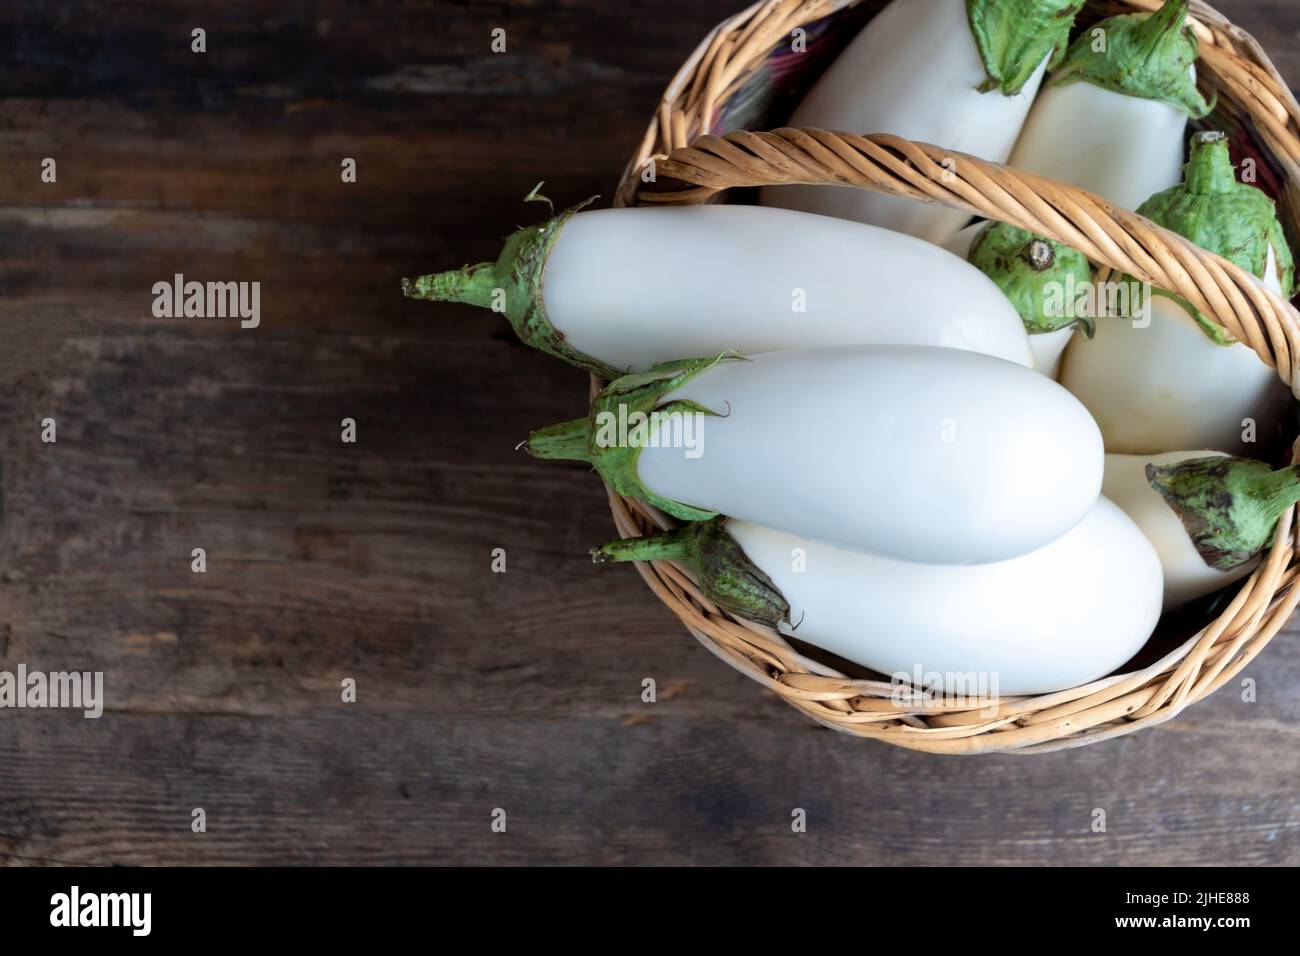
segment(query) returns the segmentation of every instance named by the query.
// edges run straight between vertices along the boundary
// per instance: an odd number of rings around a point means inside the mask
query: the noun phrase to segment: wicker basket
[[[884,0],[764,0],[714,28],[674,78],[616,193],[615,205],[696,204],[715,200],[727,188],[796,183],[839,183],[936,201],[1046,235],[1083,251],[1098,267],[1120,270],[1179,294],[1221,323],[1300,393],[1300,312],[1263,290],[1241,269],[1132,213],[1111,208],[1089,193],[960,154],[954,170],[943,167],[949,151],[882,133],[862,136],[816,130],[746,131],[779,123],[818,73],[860,26],[885,5]],[[1043,752],[1091,744],[1163,722],[1233,679],[1286,623],[1300,599],[1300,529],[1293,510],[1282,517],[1272,549],[1256,571],[1242,584],[1205,604],[1193,620],[1164,621],[1146,649],[1120,673],[1059,693],[962,706],[916,694],[902,701],[889,681],[806,648],[801,650],[767,627],[731,617],[708,601],[681,567],[665,561],[636,565],[650,587],[707,649],[818,721],[838,731],[935,753]],[[1259,185],[1275,197],[1293,243],[1300,231],[1300,107],[1257,42],[1203,2],[1192,0],[1192,19],[1201,43],[1200,85],[1219,94],[1217,111],[1199,125],[1229,131],[1236,158],[1255,158]],[[673,524],[654,508],[609,492],[618,533],[628,538]],[[1156,9],[1160,0],[1089,1],[1081,25],[1115,13]],[[806,29],[806,52],[789,55],[788,38],[797,26]],[[653,161],[653,181],[642,172]]]

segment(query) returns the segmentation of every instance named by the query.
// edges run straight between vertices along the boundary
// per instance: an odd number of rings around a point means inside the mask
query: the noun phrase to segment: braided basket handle
[[[1300,314],[1291,304],[1263,288],[1249,272],[1130,211],[1117,208],[1091,193],[968,155],[886,134],[857,135],[814,129],[780,129],[769,132],[734,131],[722,137],[701,136],[690,145],[654,160],[656,181],[637,192],[641,204],[698,204],[727,188],[793,184],[828,184],[858,187],[963,209],[977,216],[1004,221],[1075,248],[1094,262],[1178,295],[1250,347],[1300,398]]]

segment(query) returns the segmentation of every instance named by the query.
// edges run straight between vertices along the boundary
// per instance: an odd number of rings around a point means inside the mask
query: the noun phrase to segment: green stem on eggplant
[[[660,404],[663,397],[721,361],[743,359],[734,353],[725,352],[717,356],[678,360],[658,364],[647,372],[625,375],[612,381],[594,398],[588,418],[559,423],[533,432],[523,447],[537,458],[584,461],[592,465],[615,492],[649,503],[670,515],[688,521],[708,520],[717,514],[660,496],[641,483],[637,468],[641,451],[653,439],[656,415],[662,422],[676,415],[715,415],[719,413],[685,399]]]
[[[496,290],[503,286],[497,275],[497,262],[481,262],[445,272],[420,276],[413,280],[402,278],[403,293],[409,298],[464,303],[488,309],[493,307]]]
[[[1180,196],[1210,197],[1234,193],[1243,185],[1237,182],[1235,167],[1232,162],[1227,136],[1223,131],[1207,130],[1193,134],[1191,143],[1189,161],[1184,168],[1184,180]]]
[[[1091,265],[1083,254],[1072,248],[1003,222],[991,222],[974,239],[967,255],[969,261],[997,284],[1019,313],[1028,334],[1042,334],[1073,326],[1080,328],[1089,339],[1095,331],[1094,319],[1089,316],[1072,316],[1066,302],[1065,290],[1085,288],[1092,278]]]
[[[1274,470],[1263,462],[1233,457],[1207,457],[1189,460],[1166,466],[1146,465],[1147,480],[1176,513],[1205,563],[1221,571],[1230,571],[1255,558],[1271,544],[1279,517],[1300,500],[1300,464]]]
[[[987,74],[987,80],[979,88],[982,93],[997,90],[1008,96],[1018,95],[1042,62],[1050,56],[1049,67],[1055,68],[1065,54],[1073,21],[1083,5],[1083,0],[1020,0],[1014,3],[1003,0],[966,0],[967,14],[972,33]]]
[[[776,628],[781,622],[790,623],[790,605],[769,576],[756,565],[725,529],[726,517],[718,516],[710,520],[691,523],[681,528],[648,536],[614,541],[592,550],[593,561],[674,561],[682,564],[693,572],[705,596],[721,608],[740,617]]]
[[[595,463],[590,448],[590,423],[588,419],[583,418],[558,423],[533,431],[522,447],[533,457],[546,460],[567,460]]]
[[[1138,213],[1188,239],[1200,247],[1221,256],[1263,280],[1267,274],[1270,248],[1274,255],[1280,287],[1288,299],[1294,292],[1295,268],[1292,254],[1273,200],[1260,189],[1237,180],[1226,135],[1217,131],[1202,131],[1192,136],[1189,160],[1184,169],[1184,182],[1151,197],[1138,208]],[[1161,290],[1154,290],[1180,303],[1207,336],[1219,345],[1232,345],[1237,341],[1223,327],[1209,319],[1184,300]]]
[[[1083,81],[1113,92],[1166,103],[1199,120],[1213,110],[1214,101],[1206,101],[1197,89],[1191,70],[1200,50],[1193,28],[1185,24],[1190,0],[1167,0],[1162,7],[1150,14],[1122,14],[1105,19],[1076,39],[1049,84],[1057,86]]]
[[[1285,296],[1290,297],[1294,290],[1294,261],[1273,201],[1263,190],[1238,180],[1233,166],[1227,137],[1219,131],[1203,131],[1193,135],[1183,183],[1155,195],[1142,204],[1137,211],[1158,224],[1174,231],[1202,247],[1228,259],[1262,280],[1266,275],[1270,246],[1274,252],[1281,287]]]
[[[599,360],[576,350],[552,324],[546,313],[542,295],[542,280],[550,253],[564,226],[571,217],[594,201],[594,196],[540,223],[520,229],[508,238],[497,262],[484,262],[449,271],[402,279],[403,292],[408,298],[465,303],[503,313],[520,339],[526,344],[608,380],[616,379],[621,372]]]

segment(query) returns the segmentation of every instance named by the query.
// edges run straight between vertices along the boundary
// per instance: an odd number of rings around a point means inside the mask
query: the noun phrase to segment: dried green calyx
[[[971,30],[988,77],[979,89],[982,93],[997,90],[1008,96],[1017,95],[1047,57],[1051,57],[1050,67],[1054,68],[1064,55],[1073,21],[1083,5],[1083,0],[967,0],[967,14]]]
[[[1090,339],[1094,333],[1094,319],[1071,314],[1077,311],[1068,307],[1070,297],[1087,288],[1092,276],[1091,267],[1086,257],[1077,250],[1006,223],[994,222],[986,226],[974,239],[967,255],[969,261],[997,284],[1018,311],[1028,334],[1046,333],[1073,326],[1081,328]]]
[[[598,358],[584,354],[573,348],[562,333],[555,329],[547,316],[542,296],[542,280],[550,253],[567,221],[597,198],[593,197],[540,223],[520,229],[507,239],[502,252],[496,261],[463,266],[459,269],[401,280],[403,292],[408,298],[465,303],[501,312],[506,316],[520,340],[529,345],[608,380],[622,374]],[[525,200],[540,199],[535,188]]]
[[[677,400],[660,405],[663,397],[721,361],[741,360],[737,354],[728,352],[718,356],[679,360],[659,364],[646,372],[626,375],[614,380],[593,399],[589,416],[533,431],[524,446],[532,456],[545,459],[583,461],[592,465],[615,492],[646,502],[679,519],[691,521],[711,519],[717,513],[660,496],[642,483],[637,470],[641,451],[658,437],[660,426],[671,427],[671,418],[692,415],[717,416],[716,412],[689,400]]]
[[[1198,43],[1194,31],[1185,23],[1190,0],[1167,0],[1161,8],[1151,14],[1122,14],[1105,19],[1076,39],[1049,84],[1057,86],[1082,81],[1117,93],[1166,103],[1199,120],[1213,109],[1213,101],[1207,102],[1197,90],[1191,69],[1198,55]]]
[[[1267,274],[1270,247],[1274,253],[1280,285],[1287,299],[1294,293],[1295,264],[1273,201],[1260,189],[1238,181],[1225,134],[1209,130],[1194,134],[1183,183],[1151,197],[1137,209],[1138,213],[1186,238],[1201,247],[1225,258],[1263,280]],[[1157,293],[1178,301],[1212,340],[1227,346],[1236,342],[1229,333],[1180,298],[1158,289]]]
[[[726,531],[726,517],[719,516],[710,520],[692,523],[682,528],[644,537],[611,542],[591,551],[593,561],[676,561],[691,570],[706,597],[721,608],[740,617],[776,628],[783,622],[790,623],[790,605],[768,575],[752,561],[736,541]]]
[[[1205,563],[1221,571],[1230,571],[1252,560],[1271,544],[1279,517],[1300,499],[1300,465],[1274,470],[1262,462],[1240,458],[1215,456],[1193,459],[1166,466],[1147,465],[1146,474],[1149,482],[1176,513]]]

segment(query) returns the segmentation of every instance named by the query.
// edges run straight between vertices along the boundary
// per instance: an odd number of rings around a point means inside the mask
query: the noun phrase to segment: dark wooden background
[[[494,256],[499,238],[542,211],[519,201],[539,179],[559,204],[611,190],[667,80],[709,27],[737,7],[737,0],[680,3],[102,2],[9,2],[0,7],[0,260],[0,433],[4,502],[0,555],[0,668],[104,670],[109,702],[100,721],[61,711],[0,711],[0,861],[8,863],[328,863],[1275,864],[1300,862],[1300,651],[1293,626],[1245,672],[1259,682],[1255,704],[1230,687],[1166,726],[1085,750],[1033,757],[935,758],[841,736],[814,725],[698,647],[628,568],[591,566],[585,550],[613,534],[599,483],[580,469],[536,463],[512,449],[533,427],[581,413],[585,376],[515,344],[505,324],[480,311],[403,300],[398,277]],[[193,279],[261,281],[263,325],[246,331],[230,320],[153,320],[151,286],[178,271]],[[1290,0],[1221,0],[1220,7],[1263,41],[1293,84],[1300,84],[1300,9]],[[359,443],[339,442],[342,417],[357,419]],[[489,53],[491,29],[507,29],[507,54]],[[190,572],[191,548],[207,548],[208,573]],[[190,53],[192,27],[207,29],[207,54]],[[341,158],[357,159],[358,183],[340,182]],[[658,681],[659,703],[640,702],[642,678]],[[57,159],[58,183],[40,183],[40,161]],[[57,444],[39,441],[43,418],[57,419]],[[490,573],[495,547],[507,549],[508,573]],[[358,702],[340,702],[343,678],[357,679]],[[794,807],[808,811],[807,833],[790,832]],[[507,833],[490,831],[493,808],[507,810]],[[207,833],[190,832],[194,807],[206,809]],[[1089,830],[1097,807],[1108,811],[1108,833]]]

